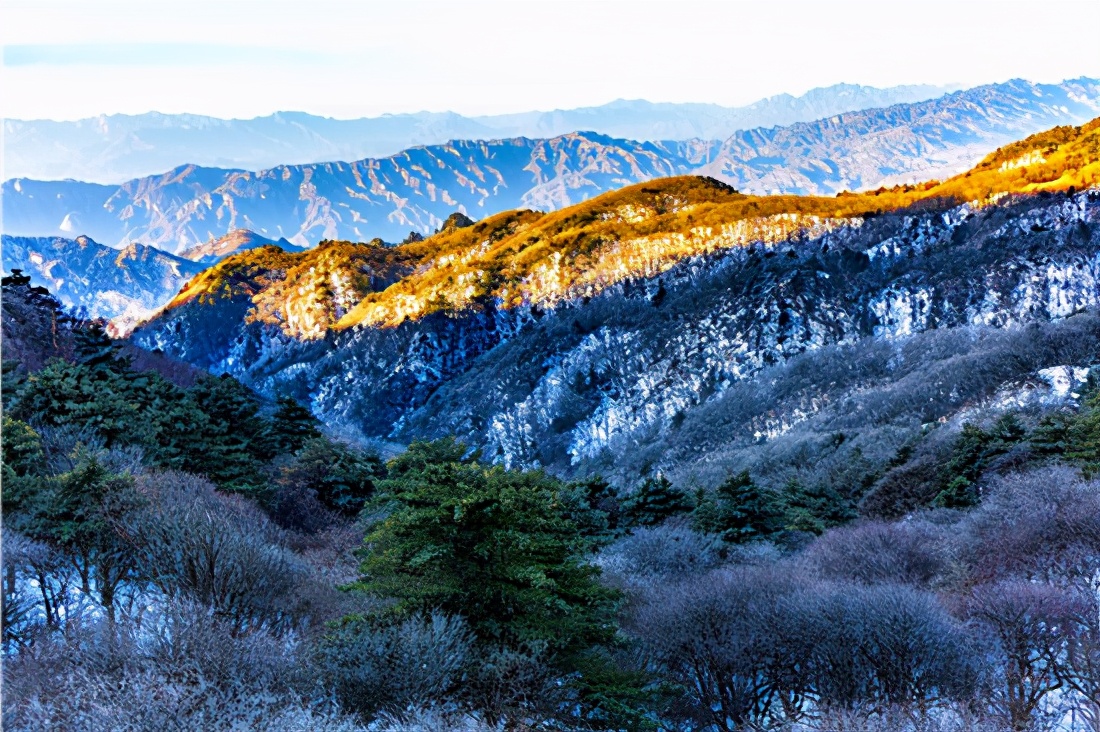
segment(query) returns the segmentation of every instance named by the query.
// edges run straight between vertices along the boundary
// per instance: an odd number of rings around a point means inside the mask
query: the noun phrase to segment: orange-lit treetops
[[[1079,127],[1057,127],[994,151],[971,170],[947,180],[828,197],[746,196],[713,179],[690,176],[667,178],[634,185],[555,212],[507,211],[468,227],[443,231],[422,241],[390,247],[380,243],[324,242],[313,250],[292,254],[270,246],[234,255],[194,278],[167,307],[227,297],[246,296],[252,298],[251,318],[279,324],[288,334],[303,338],[321,337],[327,329],[360,326],[387,327],[443,310],[554,304],[564,299],[595,294],[605,287],[630,278],[654,276],[687,258],[753,243],[774,243],[799,235],[812,235],[877,214],[911,207],[943,209],[969,202],[982,206],[1007,194],[1088,188],[1100,185],[1100,123],[1100,118]]]

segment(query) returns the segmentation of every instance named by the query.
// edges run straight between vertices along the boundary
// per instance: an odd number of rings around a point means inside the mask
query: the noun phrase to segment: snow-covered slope
[[[157,319],[135,333],[136,341],[216,372],[230,372],[268,393],[295,392],[332,427],[370,438],[402,440],[456,433],[501,462],[608,474],[653,469],[688,471],[697,457],[690,444],[710,441],[713,455],[725,444],[773,439],[829,406],[836,396],[769,399],[761,375],[811,354],[833,354],[812,387],[826,392],[835,381],[855,395],[875,373],[904,370],[904,343],[936,333],[958,333],[964,343],[1035,324],[1059,322],[1100,306],[1100,191],[1078,187],[1100,183],[1100,121],[1081,128],[1060,128],[1002,149],[972,171],[937,186],[836,198],[744,197],[711,179],[671,179],[638,186],[551,215],[514,212],[398,248],[336,243],[295,256],[262,249],[228,259],[196,279]],[[934,398],[907,411],[932,422],[988,397],[1014,379],[1040,378],[1042,369],[1083,366],[1060,347],[1041,346],[975,383],[933,383]],[[838,348],[870,348],[867,343],[903,344],[873,369],[846,373]],[[733,409],[749,403],[743,417],[724,419],[729,433],[701,426],[700,413]],[[961,346],[938,342],[928,353],[958,354]],[[745,385],[764,390],[748,399]],[[1075,338],[1083,348],[1099,339]]]

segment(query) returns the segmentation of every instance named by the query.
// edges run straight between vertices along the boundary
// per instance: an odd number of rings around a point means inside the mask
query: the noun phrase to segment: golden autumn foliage
[[[1100,118],[1079,127],[1057,127],[992,152],[973,169],[951,179],[827,197],[743,195],[715,179],[691,176],[671,177],[631,186],[555,212],[511,211],[492,216],[472,226],[445,231],[418,242],[392,247],[329,241],[304,253],[288,254],[270,246],[233,256],[193,279],[169,307],[191,301],[246,294],[254,299],[253,318],[279,324],[298,337],[320,337],[326,329],[359,326],[389,327],[436,312],[552,304],[563,299],[591,295],[626,279],[656,275],[686,258],[759,242],[777,242],[800,236],[813,236],[860,218],[905,209],[938,210],[969,202],[981,205],[1008,194],[1100,186]]]

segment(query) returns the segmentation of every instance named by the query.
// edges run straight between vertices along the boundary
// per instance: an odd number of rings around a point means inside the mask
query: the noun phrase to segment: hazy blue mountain
[[[448,215],[458,210],[476,219],[511,208],[556,209],[632,183],[678,174],[706,174],[749,193],[831,194],[953,174],[1000,145],[1054,125],[1079,123],[1096,116],[1100,107],[1100,81],[1080,79],[1049,86],[1016,81],[957,92],[932,100],[836,115],[813,122],[740,132],[719,143],[701,140],[641,142],[583,131],[546,139],[517,138],[488,141],[463,141],[413,148],[387,158],[305,165],[283,165],[256,172],[185,166],[117,186],[72,181],[50,182],[16,179],[3,183],[3,215],[7,232],[22,235],[65,235],[82,233],[118,246],[136,240],[177,253],[242,228],[305,247],[326,239],[402,241],[411,230],[425,235],[439,228]]]
[[[597,107],[469,118],[455,113],[416,113],[347,120],[338,120],[297,112],[284,112],[248,120],[230,120],[187,114],[112,115],[67,122],[6,120],[4,147],[6,176],[54,180],[69,178],[113,184],[185,165],[254,169],[279,165],[388,156],[413,146],[439,144],[456,139],[481,139],[505,137],[552,137],[579,130],[590,130],[616,137],[641,140],[724,139],[737,130],[791,124],[844,112],[933,98],[949,89],[926,85],[879,88],[842,84],[812,90],[799,97],[783,94],[743,107],[731,108],[707,104],[667,104],[620,100]]]
[[[132,322],[147,315],[170,300],[185,282],[206,267],[149,246],[133,243],[121,250],[101,244],[85,236],[72,239],[57,237],[17,237],[4,235],[2,239],[3,271],[6,275],[17,269],[30,276],[32,284],[48,288],[67,308],[84,308],[89,316],[112,319],[121,318]]]
[[[551,137],[579,130],[591,130],[617,137],[647,141],[661,140],[724,139],[740,130],[789,125],[813,120],[841,113],[934,99],[956,88],[927,85],[898,86],[885,89],[851,84],[839,84],[814,89],[801,96],[783,94],[765,98],[747,106],[733,108],[710,104],[688,104],[654,103],[643,100],[617,100],[605,105],[584,108],[481,117],[473,118],[478,122],[505,135]]]

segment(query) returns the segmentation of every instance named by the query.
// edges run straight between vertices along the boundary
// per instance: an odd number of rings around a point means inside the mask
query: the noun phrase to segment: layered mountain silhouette
[[[457,142],[414,148],[388,158],[306,165],[284,165],[256,172],[187,166],[115,186],[69,181],[49,182],[15,179],[3,184],[3,214],[8,233],[24,235],[85,235],[118,247],[135,240],[177,253],[244,227],[270,239],[284,238],[296,246],[309,246],[325,239],[404,241],[410,231],[428,236],[455,210],[477,220],[513,208],[556,210],[632,183],[681,174],[707,175],[749,193],[825,195],[950,174],[1001,144],[1055,124],[1080,122],[1095,115],[1100,105],[1100,81],[1081,79],[1050,86],[1017,81],[958,92],[928,101],[836,115],[818,121],[738,133],[721,142],[691,141],[639,142],[584,131],[541,140],[522,138]]]
[[[287,251],[301,251],[302,247],[297,247],[284,239],[276,241],[266,238],[246,229],[237,229],[227,234],[181,252],[179,256],[184,259],[206,265],[213,264],[233,254],[264,246],[276,246]]]
[[[881,88],[843,84],[810,90],[802,96],[776,95],[744,107],[731,108],[710,104],[661,104],[638,100],[620,100],[596,107],[468,118],[454,113],[416,113],[347,120],[339,120],[288,111],[244,121],[178,114],[111,115],[66,122],[43,120],[5,120],[4,152],[7,176],[55,180],[69,178],[104,183],[115,183],[168,170],[184,162],[207,167],[258,169],[283,164],[384,157],[413,146],[442,144],[450,140],[513,137],[546,138],[580,130],[593,130],[610,136],[637,140],[724,139],[738,130],[794,124],[844,112],[934,98],[951,89],[926,85]]]

